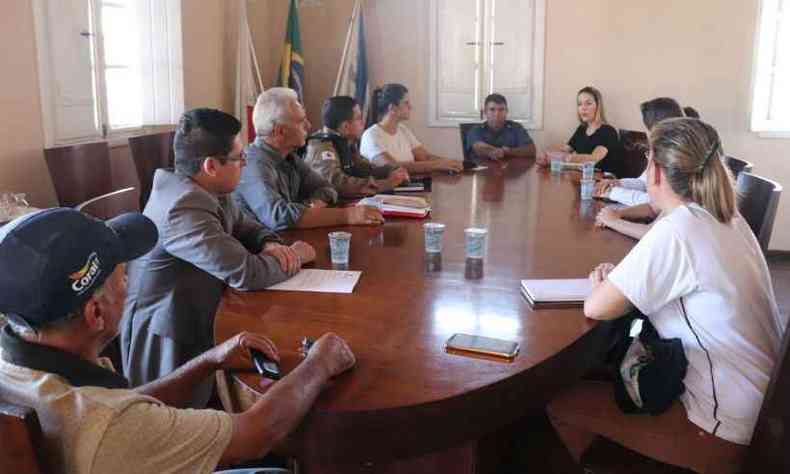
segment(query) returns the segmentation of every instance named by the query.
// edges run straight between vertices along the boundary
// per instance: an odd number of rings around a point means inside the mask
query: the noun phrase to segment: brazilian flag
[[[290,0],[290,4],[285,42],[278,78],[278,86],[289,87],[295,90],[299,97],[300,102],[304,103],[304,60],[303,60],[298,16],[296,0]]]

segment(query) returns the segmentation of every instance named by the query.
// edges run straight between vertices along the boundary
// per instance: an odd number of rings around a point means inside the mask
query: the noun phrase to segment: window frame
[[[778,55],[777,50],[779,46],[778,31],[780,24],[785,28],[790,28],[790,24],[783,24],[790,21],[790,0],[760,0],[759,8],[754,39],[751,109],[750,130],[762,138],[790,138],[790,119],[784,122],[775,119],[771,120],[768,116],[772,106],[770,98],[774,91],[774,85],[766,86],[765,81],[773,81],[775,59]],[[790,49],[781,52],[785,54],[790,54]],[[769,37],[771,32],[774,32],[773,37]]]
[[[109,117],[107,91],[105,77],[107,67],[104,60],[104,46],[100,8],[104,0],[88,0],[92,33],[91,57],[92,61],[92,75],[95,86],[93,98],[98,115],[100,134],[84,138],[67,139],[58,136],[54,120],[57,105],[54,101],[53,80],[54,75],[53,66],[50,62],[49,25],[46,10],[46,3],[54,0],[33,0],[32,4],[37,51],[38,76],[45,147],[49,148],[87,143],[106,141],[110,147],[128,146],[128,138],[153,133],[172,128],[173,124],[169,123],[146,124],[143,116],[143,125],[118,128],[112,129],[109,124]],[[184,105],[183,90],[184,92],[183,75],[178,82],[174,80],[170,85],[176,97],[180,99],[183,109]],[[183,46],[180,40],[170,46],[179,48],[177,66],[182,68]],[[180,6],[178,10],[178,36],[182,30]]]
[[[546,0],[534,0],[533,33],[533,43],[532,47],[534,60],[532,75],[532,117],[526,120],[515,118],[511,119],[522,124],[526,128],[530,130],[541,130],[543,126],[543,118],[545,62]],[[428,61],[429,69],[427,89],[428,100],[427,115],[427,126],[433,128],[456,128],[461,123],[479,120],[483,120],[479,117],[472,117],[446,118],[440,117],[436,86],[439,74],[436,59],[438,55],[438,11],[439,5],[438,0],[430,0],[429,4],[428,27],[429,35]],[[477,88],[475,94],[479,96],[479,103],[490,93],[496,91],[488,91],[485,86],[492,81],[483,79],[493,72],[485,65],[489,54],[482,50],[486,47],[480,47],[481,55],[479,63],[483,65],[478,72],[476,80]],[[484,17],[476,34],[479,42],[488,43],[491,33],[487,30],[489,6],[485,4],[482,9]],[[483,103],[476,104],[482,117]],[[481,0],[485,3],[492,2],[496,0]]]

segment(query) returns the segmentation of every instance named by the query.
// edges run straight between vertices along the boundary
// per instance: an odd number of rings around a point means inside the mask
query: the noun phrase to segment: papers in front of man
[[[428,201],[422,197],[379,194],[371,198],[366,198],[359,201],[357,205],[366,205],[376,207],[375,200],[380,199],[383,204],[381,209],[384,216],[405,217],[423,218],[427,216],[431,210]]]
[[[582,304],[587,296],[591,293],[592,289],[591,282],[586,278],[580,279],[530,279],[521,281],[521,291],[530,304],[534,305],[555,303],[568,304]]]
[[[351,294],[361,275],[362,271],[344,271],[313,269],[302,269],[296,275],[285,281],[269,287],[266,290],[295,291]]]

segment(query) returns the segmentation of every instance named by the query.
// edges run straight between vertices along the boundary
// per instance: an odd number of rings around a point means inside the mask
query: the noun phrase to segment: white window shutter
[[[181,0],[141,0],[138,10],[141,40],[141,67],[144,104],[143,109],[143,125],[175,124],[184,110],[183,85],[183,69],[181,23]]]
[[[428,126],[455,126],[462,122],[479,121],[484,98],[492,92],[498,92],[506,96],[509,104],[510,118],[521,122],[528,128],[542,128],[545,27],[545,0],[431,0],[430,7],[429,107]]]
[[[96,30],[91,20],[90,0],[66,0],[50,1],[38,0],[34,6],[38,11],[36,17],[38,22],[46,24],[37,25],[40,69],[39,73],[43,99],[46,141],[48,146],[71,141],[81,141],[101,138],[102,131],[94,77],[95,39]]]
[[[430,73],[429,96],[429,125],[440,125],[471,121],[479,121],[481,69],[482,29],[483,0],[432,0],[431,5]]]
[[[543,15],[540,2],[517,0],[498,0],[490,3],[490,10],[487,16],[486,41],[487,64],[486,93],[497,92],[505,96],[508,100],[509,118],[524,123],[527,128],[542,128],[543,42]]]

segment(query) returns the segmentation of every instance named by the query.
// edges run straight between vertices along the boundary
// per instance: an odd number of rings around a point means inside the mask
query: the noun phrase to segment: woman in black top
[[[596,163],[596,168],[618,175],[622,172],[623,160],[618,134],[615,128],[607,124],[601,93],[597,89],[588,86],[580,90],[577,95],[577,113],[580,124],[570,139],[567,144],[557,145],[549,149],[553,151],[563,151],[569,153],[565,161],[580,163],[591,161]],[[539,165],[548,165],[549,159],[544,155],[538,159]]]

